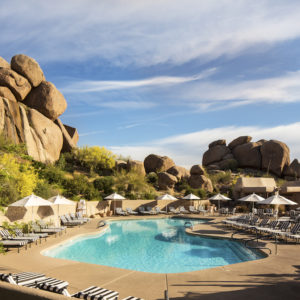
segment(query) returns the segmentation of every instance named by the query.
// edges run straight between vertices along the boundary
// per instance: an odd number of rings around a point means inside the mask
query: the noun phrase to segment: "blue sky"
[[[253,1],[239,0],[158,0],[127,0],[67,0],[37,1],[1,0],[0,21],[1,35],[0,42],[1,56],[8,60],[17,53],[23,53],[33,57],[39,62],[48,80],[53,82],[63,93],[68,103],[68,108],[61,118],[63,122],[77,128],[80,135],[79,145],[97,145],[104,146],[118,153],[142,160],[147,154],[154,153],[171,156],[178,165],[189,166],[201,162],[203,153],[207,148],[208,142],[224,137],[228,142],[240,135],[251,135],[255,141],[262,138],[282,140],[290,146],[291,158],[300,158],[300,143],[299,139],[300,125],[300,1],[272,0]]]

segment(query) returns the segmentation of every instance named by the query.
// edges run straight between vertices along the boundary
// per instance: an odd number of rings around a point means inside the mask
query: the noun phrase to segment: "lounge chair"
[[[80,212],[76,212],[75,215],[78,219],[82,219],[87,221],[88,223],[91,219],[87,217],[83,217],[83,215],[82,211],[78,211]]]
[[[134,211],[133,212],[132,208],[126,208],[127,213],[130,215],[136,215],[139,213]]]
[[[115,291],[109,290],[100,287],[94,286],[92,286],[88,288],[72,295],[71,297],[82,299],[100,299],[113,300],[118,299],[119,293]]]
[[[185,206],[180,206],[179,208],[179,212],[183,214],[190,214],[190,212],[183,207]]]
[[[25,247],[26,251],[27,250],[27,246],[28,242],[27,240],[0,240],[0,246],[2,243],[2,245],[7,251],[9,248],[16,247],[18,248],[18,254],[20,251],[20,247],[26,246]]]
[[[46,278],[44,274],[29,272],[21,272],[23,273],[18,273],[10,274],[12,273],[7,274],[1,273],[0,276],[0,280],[8,282],[12,284],[20,285],[24,286],[23,285],[34,283],[45,278]]]
[[[121,215],[125,216],[128,215],[127,212],[123,211],[122,208],[118,207],[118,209],[117,207],[115,211],[117,215]]]
[[[34,233],[43,234],[54,234],[56,235],[57,233],[61,234],[64,230],[65,232],[67,227],[63,226],[59,227],[48,227],[43,221],[39,221],[39,224],[35,223],[32,223],[32,228],[34,232]]]
[[[81,225],[82,225],[82,222],[75,221],[69,220],[64,216],[60,216],[61,224],[65,226],[70,227]]]
[[[140,214],[145,215],[150,215],[151,214],[148,210],[147,212],[143,206],[140,206],[138,209]]]
[[[163,211],[158,207],[157,206],[155,207],[154,208],[158,215],[159,214],[167,214],[167,212],[165,211]]]
[[[82,220],[73,220],[69,214],[65,214],[65,218],[66,218],[68,222],[73,222],[71,221],[79,223],[79,225],[82,225],[86,222]]]
[[[30,233],[24,234],[21,229],[15,229],[14,231],[16,236],[19,237],[38,237],[41,243],[41,239],[44,238],[46,242],[47,236],[48,238],[48,233]]]
[[[147,206],[146,209],[149,213],[150,211],[150,214],[154,214],[152,215],[157,214],[157,212],[153,210],[151,206]]]
[[[208,211],[209,210],[205,210],[203,206],[199,206],[198,209],[199,213],[203,213],[204,216]]]
[[[76,215],[74,214],[76,213],[71,213],[69,214],[71,219],[71,220],[80,221],[84,223],[86,223],[90,220],[87,218],[79,217]]]
[[[173,213],[174,214],[180,214],[180,211],[176,210],[174,207],[170,206],[169,207],[169,212]]]
[[[295,223],[293,227],[290,230],[290,232],[287,232],[283,233],[283,237],[287,238],[285,239],[287,240],[288,238],[293,239],[295,239],[297,243],[300,238],[300,223]]]
[[[189,211],[194,214],[199,214],[200,212],[193,206],[189,206]]]
[[[21,237],[15,236],[15,237],[10,234],[8,230],[4,229],[2,230],[0,230],[0,235],[1,235],[3,240],[18,240],[16,241],[24,240],[28,241],[28,243],[36,242],[37,245],[37,239],[38,241],[39,237]]]

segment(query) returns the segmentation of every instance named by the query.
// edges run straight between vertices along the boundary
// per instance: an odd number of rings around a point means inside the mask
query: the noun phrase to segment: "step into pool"
[[[248,249],[242,243],[225,239],[215,239],[189,235],[185,233],[185,226],[186,222],[190,222],[194,225],[208,221],[206,220],[179,218],[159,219],[128,220],[112,221],[109,222],[109,227],[104,233],[76,238],[61,245],[43,252],[44,255],[57,258],[61,258],[76,261],[120,268],[139,271],[155,273],[176,273],[207,269],[232,264],[264,258],[264,256],[261,252]]]

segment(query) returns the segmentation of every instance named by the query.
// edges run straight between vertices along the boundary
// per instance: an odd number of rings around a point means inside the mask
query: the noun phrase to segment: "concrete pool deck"
[[[275,245],[269,241],[266,246],[272,249],[272,254],[264,259],[198,271],[172,274],[167,274],[169,299],[250,299],[254,297],[258,299],[300,299],[300,245],[282,243],[278,245],[278,252],[275,256]],[[96,227],[100,219],[93,219],[91,222],[79,228],[68,228],[67,233],[57,237],[50,237],[47,242],[33,246],[27,250],[23,250],[18,254],[16,250],[9,251],[6,255],[0,255],[0,273],[29,271],[43,273],[49,276],[68,281],[69,285],[68,290],[73,293],[93,285],[99,286],[118,291],[121,299],[130,295],[150,300],[155,299],[164,299],[164,291],[166,287],[166,276],[162,274],[147,273],[60,259],[44,256],[39,252],[78,235],[99,232]],[[66,297],[47,292],[15,286],[0,282],[0,299],[71,299]],[[204,234],[210,236],[218,236],[227,237],[231,236],[232,231],[220,226],[221,217],[215,217],[207,223],[198,225],[194,229],[194,234]],[[133,219],[146,217],[120,217],[111,219]],[[246,236],[236,236],[237,238]]]

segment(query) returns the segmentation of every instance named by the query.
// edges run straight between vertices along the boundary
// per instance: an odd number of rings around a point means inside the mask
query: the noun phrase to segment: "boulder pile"
[[[154,154],[150,154],[145,158],[144,163],[145,170],[147,174],[153,172],[157,174],[158,178],[158,186],[160,190],[171,190],[175,188],[176,183],[182,180],[182,179],[186,179],[190,186],[195,189],[202,188],[211,192],[213,191],[213,186],[211,180],[205,176],[205,171],[201,165],[197,165],[193,166],[189,171],[183,167],[179,166],[176,166],[172,159],[166,156],[161,156]]]
[[[58,90],[53,83],[46,81],[44,74],[38,63],[32,58],[22,54],[13,56],[10,63],[0,57],[0,133],[1,133],[17,144],[22,143],[26,144],[28,155],[32,156],[35,160],[47,163],[52,163],[59,159],[61,151],[67,152],[76,146],[78,139],[78,134],[75,128],[62,124],[58,117],[63,114],[67,107],[67,103],[64,97]]]
[[[234,168],[250,168],[269,172],[279,177],[285,177],[287,180],[290,177],[296,178],[294,177],[300,178],[300,165],[297,159],[290,164],[290,152],[288,147],[285,143],[275,140],[260,140],[256,142],[252,142],[252,137],[248,136],[242,136],[233,140],[227,146],[225,140],[218,140],[211,143],[208,150],[204,153],[202,163],[208,170],[222,170]]]

